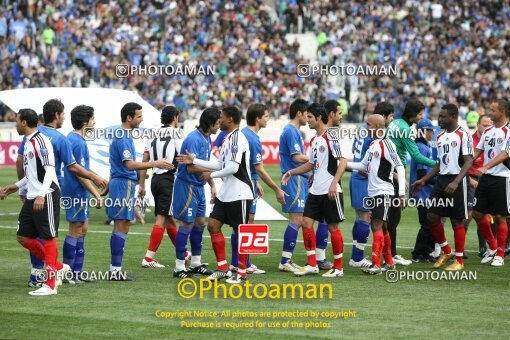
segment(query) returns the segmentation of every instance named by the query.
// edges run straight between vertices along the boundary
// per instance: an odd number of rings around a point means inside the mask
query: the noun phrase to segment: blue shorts
[[[73,204],[69,207],[65,207],[66,216],[66,220],[73,223],[76,222],[86,222],[90,215],[90,206],[87,204]],[[86,202],[90,199],[88,195],[79,197],[73,196],[69,196],[69,200],[74,200],[79,199],[82,203]]]
[[[257,196],[258,191],[257,180],[254,180],[253,183],[254,200],[253,199],[252,204],[250,210],[250,214],[255,214],[256,212],[256,207],[258,195]]]
[[[178,178],[175,178],[172,201],[172,214],[176,220],[186,223],[193,223],[197,217],[205,217],[206,209],[206,204],[204,188],[203,186],[195,186]]]
[[[106,213],[110,220],[126,220],[131,221],[135,219],[135,214],[134,210],[135,206],[135,190],[136,182],[133,180],[122,178],[112,178],[109,183],[109,197],[106,202]]]
[[[351,176],[350,181],[350,187],[351,207],[356,210],[368,212],[370,210],[364,207],[363,202],[366,197],[368,197],[368,179],[361,179]]]
[[[302,176],[298,175],[299,176],[292,176],[285,186],[283,184],[281,187],[284,192],[288,194],[285,198],[286,203],[282,207],[283,213],[303,213],[304,211],[305,204],[308,194],[308,179]]]

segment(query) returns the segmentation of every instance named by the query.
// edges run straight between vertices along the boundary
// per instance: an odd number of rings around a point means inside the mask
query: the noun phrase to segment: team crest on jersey
[[[501,138],[497,138],[497,144],[502,144],[503,143],[503,139]]]
[[[300,151],[300,146],[296,143],[295,142],[294,148],[296,151]]]
[[[41,147],[40,152],[42,156],[47,156],[48,154],[48,149],[44,148],[42,148]]]
[[[231,147],[231,151],[232,153],[236,153],[238,150],[238,146],[236,145],[232,145]]]
[[[379,156],[379,152],[376,151],[373,153],[373,157],[378,158]]]
[[[262,157],[261,154],[257,154],[256,158],[257,162],[261,162],[262,161]]]
[[[455,141],[454,140],[451,144],[451,145],[453,148],[457,147],[457,142]]]
[[[131,158],[131,154],[129,150],[124,150],[123,153],[123,157],[126,158]]]
[[[489,149],[488,154],[487,152],[487,157],[491,159],[494,158],[495,153],[494,149]]]
[[[34,156],[33,152],[31,151],[29,151],[28,156],[31,160]]]
[[[325,148],[322,144],[319,148],[319,152],[323,153],[324,151],[325,153]]]

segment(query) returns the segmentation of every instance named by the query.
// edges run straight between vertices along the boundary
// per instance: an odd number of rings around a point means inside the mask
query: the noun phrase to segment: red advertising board
[[[15,166],[18,154],[18,149],[21,142],[0,142],[0,166]]]

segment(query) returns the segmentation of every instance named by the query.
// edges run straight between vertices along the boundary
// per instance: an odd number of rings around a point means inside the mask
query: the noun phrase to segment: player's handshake
[[[162,159],[161,159],[154,162],[154,167],[159,168],[165,170],[171,170],[175,169],[175,166],[171,163],[168,162],[166,158]]]
[[[176,161],[180,164],[184,164],[189,165],[193,164],[193,161],[195,157],[195,154],[188,152],[188,150],[186,150],[186,154],[180,154],[175,157]]]

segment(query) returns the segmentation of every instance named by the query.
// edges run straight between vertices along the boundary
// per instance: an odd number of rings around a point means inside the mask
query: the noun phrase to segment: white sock
[[[182,260],[176,259],[176,264],[175,271],[177,272],[185,270],[185,260]]]
[[[117,267],[112,265],[110,265],[110,271],[113,272],[117,271],[121,271],[121,267]]]
[[[326,258],[325,253],[325,249],[316,248],[315,250],[316,254],[316,260],[319,261],[324,261]]]
[[[154,251],[147,250],[145,257],[152,259],[154,259],[155,253]]]
[[[192,254],[191,259],[190,267],[197,267],[201,265],[201,255],[195,256],[194,257]]]

